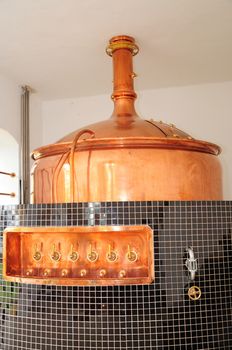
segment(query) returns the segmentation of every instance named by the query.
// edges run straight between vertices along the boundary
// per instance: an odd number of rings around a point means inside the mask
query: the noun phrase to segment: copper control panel
[[[149,226],[97,226],[95,227],[31,227],[9,228],[4,231],[3,236],[4,258],[3,275],[6,280],[10,281],[34,284],[69,285],[118,285],[141,284],[150,284],[154,279],[154,271],[153,232]]]

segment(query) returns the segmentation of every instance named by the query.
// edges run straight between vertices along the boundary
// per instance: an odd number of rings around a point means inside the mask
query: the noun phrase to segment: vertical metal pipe
[[[30,134],[29,111],[30,87],[26,86],[22,86],[21,101],[21,190],[20,201],[22,204],[26,204],[30,202]]]

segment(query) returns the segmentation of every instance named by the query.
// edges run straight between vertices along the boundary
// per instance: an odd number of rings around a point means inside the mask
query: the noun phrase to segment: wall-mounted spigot
[[[195,280],[195,276],[197,271],[198,266],[197,265],[197,259],[195,259],[194,252],[192,247],[188,247],[187,250],[188,256],[189,256],[185,262],[185,265],[190,273],[190,278],[193,282]]]

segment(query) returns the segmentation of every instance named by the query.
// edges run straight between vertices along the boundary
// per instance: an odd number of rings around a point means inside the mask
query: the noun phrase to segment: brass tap
[[[77,261],[79,258],[79,253],[78,252],[73,250],[73,245],[71,245],[71,252],[69,256],[69,259],[73,262]]]
[[[56,250],[55,244],[53,244],[52,250],[51,259],[56,262],[60,260],[61,258],[61,254],[60,252]]]
[[[137,261],[138,257],[138,254],[133,250],[131,250],[131,246],[129,244],[128,247],[127,258],[130,262],[134,262]]]
[[[106,259],[110,262],[115,262],[117,260],[118,256],[115,250],[113,250],[111,245],[109,243],[108,247],[108,251],[106,257]]]
[[[92,245],[93,244],[90,244],[90,248],[88,253],[87,255],[87,259],[91,262],[96,262],[98,259],[98,252],[97,254],[96,250],[93,250]]]
[[[41,252],[37,249],[37,244],[35,244],[34,251],[33,259],[38,262],[39,261],[41,260],[42,256]]]

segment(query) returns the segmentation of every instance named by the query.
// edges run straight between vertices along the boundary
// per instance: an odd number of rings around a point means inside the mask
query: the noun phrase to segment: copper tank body
[[[90,125],[83,129],[77,130],[54,144],[42,147],[34,151],[32,156],[35,161],[32,171],[32,203],[90,202],[105,201],[139,201],[162,200],[222,200],[222,177],[221,166],[217,156],[220,152],[220,148],[214,144],[194,139],[174,126],[159,122],[141,119],[137,114],[134,107],[136,96],[133,85],[133,80],[136,75],[133,71],[132,56],[138,52],[138,48],[131,36],[118,36],[111,39],[106,52],[113,57],[114,75],[114,91],[112,97],[114,104],[114,110],[110,119],[105,121]]]

